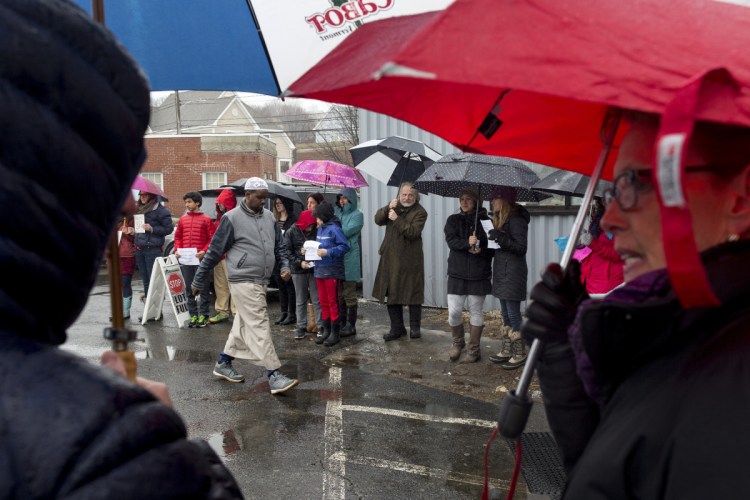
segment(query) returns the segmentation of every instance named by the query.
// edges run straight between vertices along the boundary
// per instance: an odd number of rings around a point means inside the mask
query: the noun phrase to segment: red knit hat
[[[295,223],[300,229],[304,231],[306,229],[311,225],[316,224],[316,218],[312,215],[312,211],[308,210],[304,210],[306,211],[301,212],[299,218]]]

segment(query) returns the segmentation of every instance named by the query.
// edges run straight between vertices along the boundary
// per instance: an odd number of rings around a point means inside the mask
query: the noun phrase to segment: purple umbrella
[[[295,179],[326,186],[330,185],[334,186],[355,188],[368,186],[368,184],[360,172],[356,169],[347,165],[325,160],[303,160],[292,166],[285,174],[289,177]]]

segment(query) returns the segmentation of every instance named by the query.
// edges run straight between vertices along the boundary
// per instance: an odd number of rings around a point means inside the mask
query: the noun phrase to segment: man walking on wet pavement
[[[281,365],[272,341],[266,297],[267,287],[277,259],[280,264],[282,280],[288,281],[291,277],[288,259],[288,252],[272,213],[264,208],[268,193],[268,185],[262,178],[252,177],[245,183],[245,197],[238,207],[228,212],[223,216],[192,284],[192,292],[197,295],[204,286],[208,273],[219,261],[222,255],[226,253],[226,264],[231,295],[236,304],[237,314],[224,349],[212,373],[230,382],[244,382],[244,376],[238,373],[231,364],[235,358],[246,359],[266,369],[272,395],[285,392],[298,384],[298,380],[288,378],[278,370]]]
[[[382,337],[386,341],[391,341],[406,335],[403,317],[403,305],[409,305],[410,338],[421,338],[421,316],[424,299],[424,260],[422,239],[421,235],[427,219],[427,212],[419,203],[419,194],[411,182],[403,182],[400,187],[398,197],[376,212],[374,220],[377,225],[386,227],[385,235],[379,251],[381,257],[376,275],[372,295],[383,303],[387,296],[387,307],[390,319],[390,331]]]

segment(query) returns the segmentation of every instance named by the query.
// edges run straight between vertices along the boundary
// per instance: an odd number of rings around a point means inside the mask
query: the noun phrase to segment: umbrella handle
[[[542,349],[543,345],[536,337],[530,348],[526,363],[521,374],[517,388],[512,392],[513,398],[504,398],[499,419],[498,426],[502,435],[507,438],[511,439],[519,437],[525,427],[531,408],[531,400],[527,394],[538,356]],[[577,243],[586,213],[593,197],[596,186],[601,176],[608,159],[621,118],[621,111],[617,110],[607,114],[602,125],[604,143],[588,185],[572,228],[566,248],[560,263],[561,267],[565,268],[569,262]]]

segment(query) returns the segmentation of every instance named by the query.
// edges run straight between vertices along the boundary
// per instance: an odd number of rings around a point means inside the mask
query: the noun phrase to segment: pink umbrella
[[[303,160],[292,166],[285,174],[291,178],[309,182],[316,184],[355,188],[360,187],[367,187],[368,184],[360,172],[356,169],[347,165],[325,160]]]
[[[160,196],[164,201],[168,201],[168,199],[165,195],[163,191],[157,184],[150,180],[140,175],[138,175],[135,179],[131,187],[132,191],[133,190],[149,193]]]

